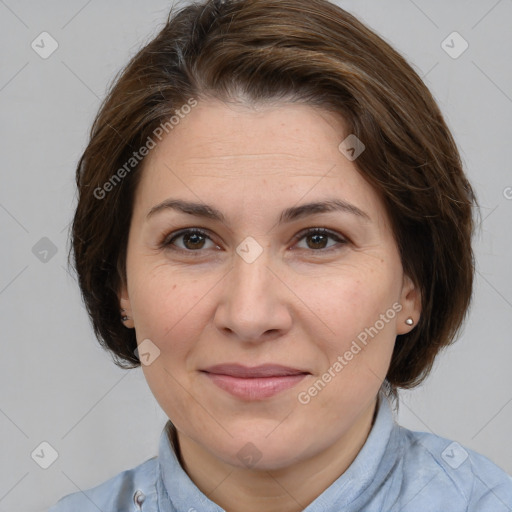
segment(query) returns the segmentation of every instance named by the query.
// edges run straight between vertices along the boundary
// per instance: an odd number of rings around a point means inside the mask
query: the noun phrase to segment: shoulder
[[[434,510],[439,499],[439,506],[448,501],[457,509],[466,512],[512,512],[512,477],[486,457],[454,441],[429,433],[413,431],[400,427],[405,445],[403,455],[404,470],[407,475],[408,496],[424,500],[427,496]]]
[[[134,510],[135,498],[143,500],[148,506],[149,502],[156,502],[156,480],[157,458],[154,457],[131,469],[124,471],[95,487],[70,494],[61,498],[48,512],[99,512],[118,512],[130,510]]]

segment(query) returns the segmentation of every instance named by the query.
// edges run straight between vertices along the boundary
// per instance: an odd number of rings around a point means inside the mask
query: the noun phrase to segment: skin
[[[370,432],[376,406],[376,397],[387,372],[396,337],[413,329],[404,322],[410,316],[417,323],[420,312],[420,293],[404,272],[382,199],[337,147],[348,134],[338,116],[303,104],[283,103],[254,107],[204,99],[146,157],[142,178],[136,193],[127,251],[127,283],[119,292],[120,305],[131,319],[124,325],[136,329],[138,344],[148,338],[161,352],[151,364],[142,366],[147,382],[160,405],[177,428],[184,469],[202,492],[228,512],[276,511],[285,512],[302,510],[349,468]],[[215,364],[236,362],[249,366],[270,363],[300,368],[311,373],[294,387],[264,400],[241,400],[219,388],[199,370]],[[325,386],[305,405],[298,400],[349,348],[360,333],[373,325],[395,304],[402,308]],[[341,211],[318,213],[280,225],[276,224],[283,209],[329,198],[343,200],[365,212],[368,218]],[[166,209],[147,217],[149,210],[169,198],[206,203],[223,212],[224,222]],[[256,260],[248,264],[235,250],[249,236],[255,239],[263,251]],[[203,228],[208,237],[189,238],[169,236],[185,228]],[[249,468],[238,455],[243,446],[260,459]],[[306,235],[299,232],[311,228],[327,228],[335,237]]]

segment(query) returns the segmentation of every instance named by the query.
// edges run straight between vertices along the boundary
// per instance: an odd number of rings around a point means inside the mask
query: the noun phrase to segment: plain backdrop
[[[0,0],[0,139],[1,143],[0,190],[0,303],[2,339],[0,365],[0,511],[43,512],[63,495],[93,486],[156,455],[159,436],[166,419],[149,390],[140,369],[124,371],[116,367],[95,340],[80,297],[78,286],[67,270],[68,230],[75,203],[74,175],[76,163],[85,146],[90,125],[112,79],[134,53],[157,33],[164,23],[171,4],[170,0],[122,1],[50,0],[46,1]],[[511,169],[512,113],[512,0],[428,0],[346,0],[337,3],[358,16],[404,54],[432,90],[461,149],[467,172],[478,194],[483,218],[475,244],[477,271],[473,308],[459,341],[442,355],[425,385],[401,395],[399,422],[412,429],[433,432],[484,454],[512,474],[512,371],[512,264],[512,178]],[[40,33],[48,32],[59,48],[45,59],[30,44],[45,37],[47,52],[54,43]],[[45,441],[57,452],[57,460],[46,469],[41,468],[35,453],[53,454]],[[467,44],[468,48],[457,58],[452,57]],[[452,55],[445,52],[447,36]]]

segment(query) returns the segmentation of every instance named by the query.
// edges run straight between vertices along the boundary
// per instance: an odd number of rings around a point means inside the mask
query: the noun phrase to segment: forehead
[[[228,104],[215,100],[201,102],[185,116],[180,121],[149,156],[148,161],[149,165],[157,159],[172,160],[176,162],[198,162],[202,159],[215,160],[217,166],[222,167],[223,161],[227,171],[229,162],[239,161],[244,165],[254,166],[252,170],[257,171],[259,161],[264,161],[267,167],[274,159],[277,166],[281,160],[298,163],[305,158],[310,162],[324,163],[329,160],[334,161],[338,156],[338,146],[342,139],[345,130],[342,119],[332,113],[298,103],[265,104],[256,106],[241,104]],[[301,165],[296,165],[298,171],[303,170]],[[261,165],[262,174],[266,169]]]
[[[226,104],[219,101],[199,102],[151,152],[145,160],[143,174],[137,195],[139,200],[147,210],[155,203],[179,192],[192,199],[235,203],[237,195],[247,208],[252,200],[262,207],[266,201],[296,203],[307,193],[312,200],[338,192],[363,206],[368,201],[377,200],[375,192],[359,173],[354,163],[347,159],[339,150],[340,143],[347,135],[343,120],[336,114],[298,103],[288,103],[257,106]]]

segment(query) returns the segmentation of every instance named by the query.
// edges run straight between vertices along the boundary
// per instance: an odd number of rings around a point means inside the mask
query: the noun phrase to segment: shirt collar
[[[395,422],[391,404],[382,391],[379,393],[375,420],[367,440],[353,462],[341,476],[306,508],[303,512],[319,512],[338,511],[341,507],[348,512],[360,510],[365,503],[369,503],[384,481],[390,475],[400,456],[399,427]],[[188,512],[194,510],[204,512],[223,512],[223,509],[209,499],[197,488],[179,463],[179,448],[174,425],[169,421],[162,432],[159,445],[157,487],[159,511]]]

